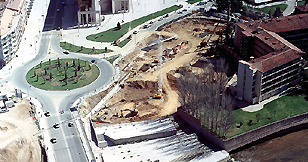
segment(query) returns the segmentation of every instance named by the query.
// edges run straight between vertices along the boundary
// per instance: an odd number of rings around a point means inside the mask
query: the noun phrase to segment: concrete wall
[[[231,138],[226,139],[222,139],[212,134],[208,131],[200,126],[200,121],[196,119],[192,116],[185,112],[180,108],[179,107],[177,112],[189,125],[197,130],[201,133],[210,141],[214,143],[218,146],[224,149],[229,152],[244,146],[251,143],[279,132],[284,130],[304,124],[308,124],[308,112],[303,114],[298,115],[274,122],[258,128],[238,135]]]
[[[124,138],[118,139],[117,140],[113,139],[110,137],[106,135],[104,135],[105,137],[106,138],[112,142],[116,145],[124,144],[132,142],[140,142],[145,140],[149,140],[161,138],[168,137],[176,134],[177,130],[173,129],[173,130],[161,132],[150,134],[138,136],[128,138]]]

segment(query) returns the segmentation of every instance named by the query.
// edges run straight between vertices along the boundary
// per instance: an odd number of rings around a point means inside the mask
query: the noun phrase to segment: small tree
[[[60,66],[60,61],[58,56],[57,61],[58,66]]]
[[[49,59],[49,65],[51,65],[51,59]]]
[[[83,50],[83,46],[81,46],[81,52]]]
[[[106,53],[108,49],[106,48],[108,47],[105,47],[105,51]]]
[[[52,79],[52,73],[50,73],[50,82]]]
[[[42,60],[40,63],[40,68],[42,68]]]
[[[47,70],[45,68],[45,75],[47,75]]]
[[[93,54],[95,50],[95,47],[93,47],[92,50]]]
[[[67,42],[65,40],[64,45],[65,47]]]
[[[121,30],[121,26],[119,21],[117,24],[117,29],[120,30]]]
[[[75,64],[75,60],[73,60],[73,65],[72,65],[74,68]]]
[[[65,70],[65,78],[63,79],[67,80],[67,74]]]
[[[257,113],[256,116],[257,124],[260,119],[260,113]]]
[[[68,62],[66,62],[66,69],[68,69]]]

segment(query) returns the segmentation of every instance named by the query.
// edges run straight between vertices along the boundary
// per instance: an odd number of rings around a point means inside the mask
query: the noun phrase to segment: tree
[[[214,0],[215,4],[215,5],[217,8],[218,9],[222,11],[223,10],[228,10],[229,4],[230,2],[227,0]],[[242,4],[242,0],[231,0],[232,4],[231,2],[231,12],[239,12],[241,8]]]
[[[60,61],[58,56],[57,61],[58,66],[60,66]]]
[[[67,42],[65,40],[64,45],[65,47]]]
[[[121,30],[121,26],[119,21],[117,24],[117,30]]]
[[[93,47],[92,50],[93,54],[95,50],[95,47]]]
[[[66,62],[66,69],[68,69],[68,62]]]
[[[81,52],[83,50],[83,46],[81,46]]]
[[[106,48],[108,47],[105,47],[105,51],[106,53],[108,49]]]
[[[52,73],[50,73],[50,82],[52,79]]]
[[[40,68],[42,68],[42,60],[40,63]]]
[[[49,59],[49,65],[51,65],[51,59]]]
[[[257,113],[256,116],[257,124],[259,122],[260,118],[260,113]]]
[[[234,118],[232,113],[234,106],[234,102],[232,96],[225,92],[225,87],[228,81],[226,73],[228,69],[228,65],[225,64],[224,60],[220,61],[219,60],[215,66],[216,67],[208,66],[204,68],[203,72],[196,74],[191,73],[184,69],[180,70],[179,73],[183,75],[181,76],[177,83],[179,98],[179,100],[184,110],[195,117],[200,120],[203,125],[212,131],[224,137],[232,126],[234,122]]]
[[[273,17],[278,17],[282,16],[282,11],[281,13],[280,7],[277,7],[273,15]]]

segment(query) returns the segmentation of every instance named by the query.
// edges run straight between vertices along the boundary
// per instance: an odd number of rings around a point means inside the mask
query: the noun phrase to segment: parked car
[[[74,124],[70,122],[69,124],[68,122],[68,127],[72,127],[73,125]]]
[[[163,19],[163,17],[162,17],[158,19],[158,21],[162,21]]]
[[[48,111],[47,111],[43,114],[47,117],[51,116],[50,115],[50,112]]]
[[[133,32],[133,34],[137,34],[139,32],[137,30]]]

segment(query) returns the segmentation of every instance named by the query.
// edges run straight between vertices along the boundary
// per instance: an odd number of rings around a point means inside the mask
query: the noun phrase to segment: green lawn
[[[122,48],[123,47],[132,39],[125,39],[125,40],[121,42],[118,46]]]
[[[259,9],[265,13],[269,13],[270,9],[272,12],[272,14],[275,12],[277,7],[280,7],[281,12],[282,12],[286,9],[288,5],[284,4],[278,4],[280,5],[275,5],[268,7],[261,8]]]
[[[83,47],[82,51],[80,46],[78,46],[74,45],[66,42],[67,43],[63,42],[60,42],[60,47],[62,47],[62,48],[71,52],[77,53],[92,54],[99,54],[106,53],[113,52],[113,50],[107,49],[107,52],[104,50],[106,49],[94,49],[94,50],[93,52],[93,48],[87,48]]]
[[[119,39],[120,38],[125,34],[128,32],[129,26],[130,23],[128,22],[122,25],[120,30],[117,30],[116,25],[118,24],[114,24],[115,27],[103,32],[101,32],[97,34],[93,34],[86,37],[87,40],[89,40],[97,42],[112,42]],[[134,28],[139,25],[147,21],[152,19],[166,14],[181,8],[181,7],[180,7],[176,5],[173,6],[160,11],[154,13],[140,18],[135,20],[131,21],[131,28]]]
[[[187,0],[186,2],[190,4],[194,4],[194,3],[202,1],[203,0]]]
[[[58,59],[52,60],[41,63],[29,70],[26,76],[27,82],[35,87],[46,90],[69,90],[77,88],[82,87],[91,83],[96,80],[100,73],[99,68],[95,65],[87,61],[76,59]],[[80,69],[78,71],[78,65],[80,65]],[[49,78],[51,73],[51,79]],[[58,61],[60,64],[59,66]],[[75,66],[74,63],[72,63],[75,62]],[[66,73],[66,78],[65,76]]]
[[[117,55],[112,56],[108,58],[107,57],[107,61],[109,61],[112,65],[113,63],[120,55],[121,54],[119,54]]]
[[[295,115],[304,113],[308,111],[308,101],[305,100],[306,95],[301,92],[297,92],[292,95],[284,96],[265,105],[264,104],[264,108],[256,112],[251,112],[253,113],[242,111],[241,109],[235,110],[233,111],[236,118],[236,122],[238,125],[241,121],[243,124],[240,128],[236,128],[235,124],[234,127],[227,135],[227,138],[231,137],[238,134],[248,131],[267,124],[272,122],[286,118]],[[256,114],[260,113],[259,122],[257,122]],[[252,122],[251,126],[248,125],[250,119]],[[275,112],[276,109],[276,114]]]
[[[304,5],[305,5],[305,1],[299,1],[297,4],[297,6]]]

